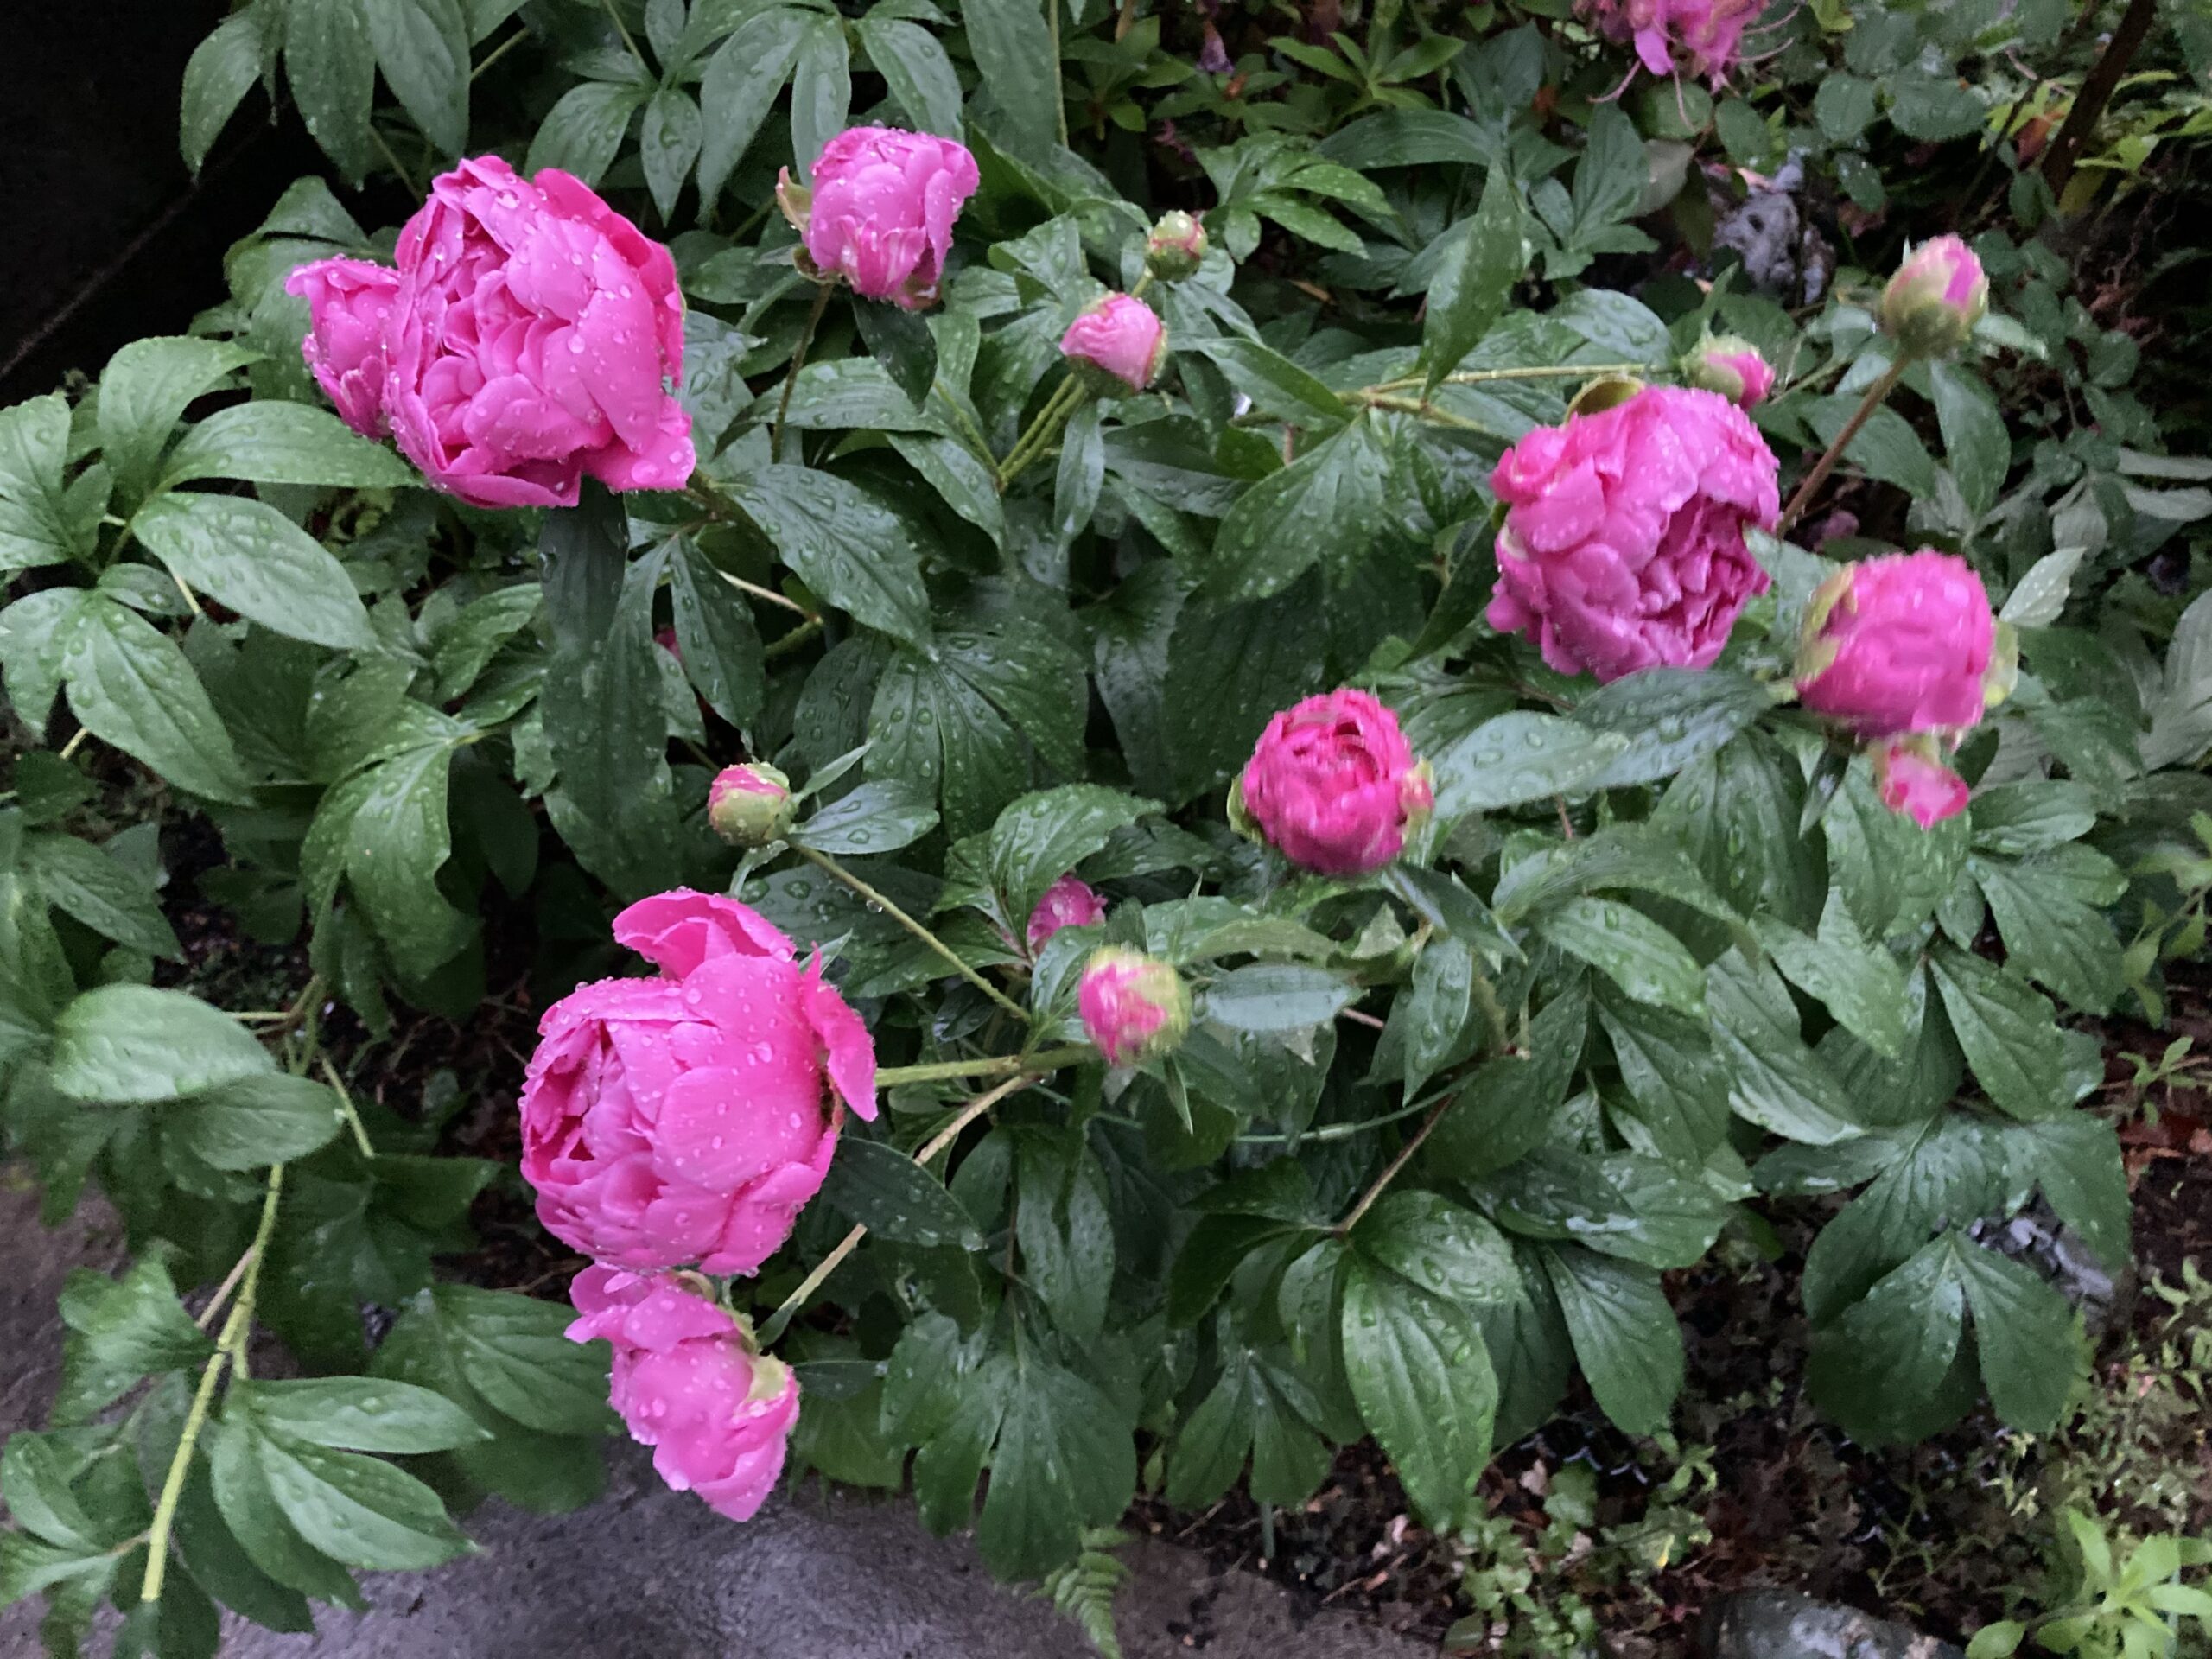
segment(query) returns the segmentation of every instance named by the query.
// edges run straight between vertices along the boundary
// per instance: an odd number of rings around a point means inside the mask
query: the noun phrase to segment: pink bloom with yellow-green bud
[[[1682,372],[1687,384],[1725,397],[1746,411],[1768,397],[1775,380],[1774,372],[1753,344],[1736,335],[1707,336],[1682,361]]]
[[[1126,385],[1132,392],[1144,391],[1155,378],[1164,363],[1167,347],[1166,329],[1158,315],[1143,301],[1118,292],[1093,303],[1074,320],[1062,337],[1059,349],[1073,363],[1093,369]]]
[[[785,774],[776,767],[759,761],[728,766],[717,773],[709,786],[709,822],[718,836],[733,846],[753,849],[779,839],[791,828],[796,804]]]
[[[1131,1067],[1163,1056],[1179,1046],[1187,1033],[1191,1016],[1189,993],[1174,969],[1166,963],[1129,948],[1109,945],[1094,952],[1086,963],[1078,989],[1078,1010],[1087,1036],[1110,1065]]]
[[[1055,880],[1037,902],[1026,925],[1026,939],[1031,956],[1039,954],[1052,937],[1064,927],[1094,925],[1104,919],[1107,906],[1103,897],[1071,873]]]
[[[1940,760],[1933,737],[1895,738],[1874,746],[1868,751],[1878,792],[1884,804],[1893,813],[1910,817],[1923,830],[1957,814],[1967,805],[1970,791],[1965,780]]]
[[[1147,238],[1147,269],[1157,280],[1171,282],[1185,279],[1200,269],[1208,248],[1208,237],[1199,219],[1185,211],[1175,210],[1162,215],[1154,224]]]
[[[586,1268],[571,1284],[571,1298],[579,1315],[565,1332],[575,1343],[606,1338],[611,1344],[610,1402],[637,1442],[653,1448],[655,1470],[672,1490],[694,1491],[713,1509],[732,1520],[745,1521],[756,1513],[775,1486],[798,1410],[798,1382],[790,1367],[758,1351],[733,1313],[700,1293],[689,1275],[632,1273],[601,1264]]]
[[[1910,354],[1922,357],[1948,357],[1964,346],[1987,308],[1988,282],[1978,257],[1961,238],[1943,234],[1912,248],[1883,292],[1879,309],[1881,327]]]
[[[2008,655],[1999,651],[1998,631],[1981,579],[1964,559],[1931,550],[1864,560],[1847,567],[1823,584],[1807,612],[1795,675],[1802,705],[1867,738],[1962,730],[1980,722],[1987,707],[2001,697]]]
[[[1414,754],[1393,712],[1369,692],[1344,688],[1305,700],[1273,717],[1232,790],[1230,813],[1295,863],[1324,874],[1349,877],[1380,868],[1399,856],[1408,835],[1425,822],[1434,804],[1430,769]]]
[[[827,277],[841,278],[860,295],[916,311],[935,302],[950,249],[953,225],[981,180],[973,154],[955,140],[889,128],[858,127],[841,132],[829,142],[813,165],[811,188],[798,186],[786,172],[780,176],[776,196],[785,215],[799,231],[808,261]]]

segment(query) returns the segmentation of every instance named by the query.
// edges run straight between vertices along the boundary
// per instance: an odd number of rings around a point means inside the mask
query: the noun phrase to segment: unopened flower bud
[[[1942,762],[1932,736],[1894,739],[1871,747],[1869,753],[1878,796],[1891,812],[1909,817],[1924,830],[1966,809],[1971,791],[1964,779]]]
[[[1153,226],[1147,241],[1146,267],[1155,279],[1170,283],[1192,276],[1200,268],[1208,248],[1208,238],[1200,219],[1187,213],[1178,209],[1162,215]]]
[[[1190,995],[1178,974],[1166,963],[1127,947],[1108,946],[1093,952],[1083,971],[1077,1004],[1086,1034],[1110,1065],[1129,1066],[1160,1058],[1177,1048],[1188,1033],[1191,1014]]]
[[[1079,372],[1087,372],[1096,390],[1116,395],[1141,391],[1150,385],[1165,363],[1167,349],[1166,330],[1157,314],[1142,301],[1125,294],[1111,294],[1087,308],[1069,326],[1061,340],[1061,351]]]
[[[785,836],[791,823],[796,808],[786,776],[776,767],[759,761],[725,768],[713,779],[709,791],[709,819],[716,835],[733,846],[749,849],[763,846]]]
[[[1883,292],[1880,308],[1881,327],[1911,355],[1932,358],[1949,357],[1964,346],[1986,308],[1989,284],[1978,258],[1961,238],[1944,234],[1914,247]]]
[[[1776,376],[1753,344],[1736,335],[1708,336],[1681,359],[1681,369],[1687,385],[1718,394],[1747,410],[1764,400],[1770,391]]]

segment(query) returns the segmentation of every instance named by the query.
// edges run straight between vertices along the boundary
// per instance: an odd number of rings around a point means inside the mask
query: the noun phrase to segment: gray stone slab
[[[319,1608],[315,1636],[285,1636],[234,1624],[223,1650],[232,1659],[1082,1659],[1090,1649],[1076,1628],[1042,1601],[994,1582],[966,1540],[928,1537],[907,1502],[807,1487],[740,1525],[659,1484],[642,1449],[623,1442],[613,1453],[608,1496],[588,1510],[562,1517],[533,1516],[494,1502],[464,1521],[480,1553],[431,1572],[366,1577],[367,1613]],[[1307,1617],[1285,1590],[1252,1573],[1217,1571],[1195,1553],[1147,1540],[1128,1553],[1135,1574],[1117,1601],[1117,1624],[1128,1659],[1205,1653],[1211,1659],[1416,1659],[1430,1650],[1334,1609]],[[62,1332],[54,1299],[73,1266],[112,1267],[121,1248],[105,1210],[91,1201],[67,1226],[49,1233],[36,1224],[36,1196],[16,1170],[0,1169],[0,1256],[10,1268],[0,1286],[0,1430],[37,1425],[57,1381]],[[0,1656],[35,1653],[35,1618],[22,1605],[0,1613]]]

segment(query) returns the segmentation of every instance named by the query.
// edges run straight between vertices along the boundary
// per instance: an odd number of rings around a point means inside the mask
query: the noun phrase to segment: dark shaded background
[[[10,234],[0,241],[0,407],[53,389],[72,368],[95,374],[114,347],[138,335],[184,332],[195,312],[226,297],[221,258],[228,245],[256,226],[287,183],[302,173],[322,170],[321,158],[289,113],[276,123],[260,91],[250,92],[195,184],[178,155],[181,79],[191,51],[229,10],[224,0],[75,0],[68,5],[10,6],[4,54],[0,53],[0,197],[10,214]]]

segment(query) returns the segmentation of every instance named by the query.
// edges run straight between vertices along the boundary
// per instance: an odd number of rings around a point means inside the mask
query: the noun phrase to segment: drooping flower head
[[[1891,812],[1910,817],[1924,830],[1966,809],[1971,793],[1965,779],[1939,760],[1932,737],[1892,739],[1872,746],[1868,752],[1879,798]]]
[[[1078,1011],[1088,1038],[1112,1065],[1136,1065],[1167,1054],[1181,1043],[1188,1030],[1191,1009],[1188,990],[1173,968],[1166,963],[1126,947],[1107,946],[1094,952],[1084,965],[1078,992]]]
[[[1048,887],[1034,906],[1025,928],[1026,941],[1032,957],[1039,953],[1053,934],[1066,926],[1094,925],[1105,919],[1107,906],[1105,898],[1071,873],[1059,878]]]
[[[308,300],[311,328],[302,342],[302,356],[318,384],[346,425],[365,437],[383,437],[389,429],[383,407],[386,374],[385,325],[400,283],[397,271],[358,258],[329,258],[296,267],[286,278],[285,291]]]
[[[782,175],[777,194],[785,214],[800,232],[807,257],[819,271],[842,279],[861,296],[917,311],[934,302],[950,250],[953,224],[981,181],[975,156],[957,141],[880,126],[847,129],[830,139],[814,164],[810,190]]]
[[[1616,44],[1632,43],[1641,65],[1655,76],[1669,77],[1681,73],[1704,78],[1715,87],[1723,84],[1742,54],[1742,36],[1760,10],[1760,0],[1579,0],[1578,11],[1588,23]]]
[[[1117,293],[1105,296],[1079,315],[1063,334],[1060,352],[1074,363],[1091,368],[1135,391],[1144,391],[1155,378],[1165,360],[1167,346],[1166,330],[1157,314],[1145,302],[1128,295]]]
[[[398,287],[387,322],[385,410],[399,448],[435,486],[480,507],[575,505],[585,474],[618,491],[681,488],[695,464],[689,416],[673,393],[683,359],[683,308],[671,256],[570,175],[550,168],[525,181],[497,156],[470,159],[434,181],[429,197],[403,229],[397,247]]]
[[[569,1293],[580,1316],[566,1332],[574,1342],[606,1338],[613,1346],[609,1400],[636,1441],[654,1448],[654,1469],[672,1490],[696,1491],[711,1508],[734,1521],[749,1520],[772,1491],[784,1463],[786,1442],[798,1414],[798,1386],[795,1372],[777,1359],[758,1352],[733,1315],[675,1275],[636,1274],[594,1264],[576,1275]]]
[[[1847,567],[1824,584],[1807,612],[1795,677],[1803,706],[1869,739],[1933,731],[1959,732],[1976,724],[2001,688],[1991,681],[1997,630],[1983,583],[1970,564],[1955,556],[1926,550],[1860,561]]]
[[[1713,391],[1652,385],[1594,413],[1570,415],[1564,426],[1535,429],[1506,452],[1491,475],[1492,488],[1509,511],[1496,544],[1499,574],[1486,617],[1495,629],[1524,633],[1559,672],[1589,671],[1604,683],[1653,665],[1707,667],[1719,654],[1745,603],[1767,590],[1770,580],[1745,543],[1745,527],[1771,528],[1779,515],[1777,459],[1742,410]]]
[[[1308,698],[1273,717],[1231,791],[1231,821],[1248,824],[1294,862],[1322,874],[1340,876],[1363,874],[1391,862],[1433,806],[1429,768],[1414,756],[1393,712],[1368,692],[1346,688]]]
[[[662,969],[656,977],[607,979],[582,986],[547,1010],[522,1092],[523,1172],[536,1190],[538,1218],[563,1243],[601,1262],[639,1270],[697,1262],[709,1274],[751,1274],[780,1245],[830,1168],[843,1106],[873,1118],[875,1055],[866,1027],[821,976],[819,961],[798,966],[790,940],[754,910],[721,896],[679,889],[633,903],[614,920],[614,938]]]
[[[1754,345],[1737,335],[1720,335],[1704,338],[1682,361],[1683,376],[1690,385],[1718,394],[1746,411],[1764,401],[1771,391],[1776,375]]]
[[[1988,282],[1979,259],[1964,240],[1954,235],[1941,235],[1912,248],[1884,290],[1878,312],[1883,329],[1915,356],[1948,357],[1964,346],[1987,308]]]
[[[785,773],[763,762],[752,762],[723,768],[709,784],[708,812],[710,826],[725,842],[741,848],[759,848],[781,837],[791,826],[796,804]]]

